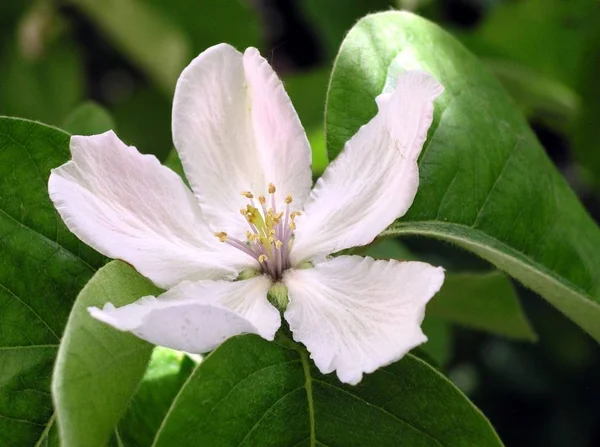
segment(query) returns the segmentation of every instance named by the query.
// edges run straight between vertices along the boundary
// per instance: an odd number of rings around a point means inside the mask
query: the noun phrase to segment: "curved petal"
[[[244,235],[248,225],[238,212],[248,202],[240,193],[249,190],[256,196],[268,194],[268,183],[275,183],[277,203],[282,207],[286,194],[293,194],[295,202],[303,203],[309,193],[311,182],[311,154],[307,138],[296,113],[278,77],[256,49],[250,48],[243,55],[229,45],[220,44],[203,52],[182,72],[177,84],[173,106],[172,126],[174,142],[193,190],[200,202],[204,214],[214,231],[223,231]]]
[[[433,118],[433,100],[443,92],[442,86],[428,73],[417,71],[407,71],[400,75],[394,92],[381,94],[377,99],[379,109],[376,116],[359,130],[346,145],[341,154],[331,163],[317,183],[305,205],[304,214],[297,219],[297,229],[295,233],[295,244],[291,254],[293,264],[308,259],[318,259],[346,248],[368,244],[397,218],[403,215],[411,205],[416,194],[419,180],[417,161]]]
[[[69,229],[87,244],[110,258],[121,259],[132,265],[142,274],[161,287],[168,288],[184,280],[213,279],[235,276],[240,269],[256,264],[253,259],[239,251],[220,243],[204,223],[195,198],[176,174],[160,164],[154,156],[141,154],[133,147],[127,146],[110,130],[103,134],[89,137],[75,136],[71,138],[72,160],[52,171],[49,181],[49,194],[56,208]]]
[[[420,328],[426,304],[441,287],[444,277],[444,269],[420,262],[381,261],[355,256],[340,256],[309,269],[291,270],[285,275],[283,280],[288,289],[290,303],[284,315],[289,325],[295,340],[305,345],[319,370],[325,374],[335,370],[342,383],[357,384],[362,378],[363,373],[370,373],[401,358],[411,349],[427,340]]]
[[[228,338],[243,333],[255,333],[271,341],[280,325],[280,313],[269,303],[266,297],[271,283],[267,277],[259,276],[248,280],[232,282],[218,281],[184,282],[156,298],[151,296],[143,298],[134,303],[118,308],[109,303],[101,310],[95,307],[87,309],[93,317],[119,330],[131,332],[140,338],[154,344],[192,353],[204,353],[212,350]]]

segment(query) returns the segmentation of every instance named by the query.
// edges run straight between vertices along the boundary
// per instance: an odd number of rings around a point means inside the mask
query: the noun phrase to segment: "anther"
[[[268,256],[267,256],[263,254],[261,254],[258,259],[259,263],[266,263],[264,262],[268,261]]]
[[[246,192],[242,192],[241,195],[249,199],[253,199],[254,197],[252,193],[248,191],[244,191]]]
[[[291,194],[288,194],[285,199],[285,203],[288,204],[290,204],[293,200],[293,198]]]
[[[293,221],[289,223],[289,226],[292,231],[293,231],[297,228],[296,227],[295,221],[294,223]]]
[[[228,236],[226,232],[218,232],[214,234],[214,235],[219,238],[220,242],[226,242]]]
[[[277,240],[276,239],[275,244],[276,249],[280,249],[281,248],[283,244],[281,240]]]
[[[272,183],[270,183],[268,187],[268,190],[269,194],[274,194],[276,191],[275,185]]]
[[[262,195],[258,197],[259,202],[263,205],[266,203],[266,198]]]

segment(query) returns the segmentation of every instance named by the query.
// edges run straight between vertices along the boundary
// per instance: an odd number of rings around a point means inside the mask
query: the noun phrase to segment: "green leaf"
[[[93,135],[107,131],[116,129],[113,119],[105,109],[96,103],[90,101],[82,104],[70,113],[67,117],[62,128],[74,135]]]
[[[146,447],[152,444],[153,439],[172,402],[180,389],[186,381],[196,365],[189,357],[182,353],[161,347],[156,347],[152,354],[151,360],[144,377],[125,415],[119,423],[119,433],[123,443],[129,447]]]
[[[155,8],[143,0],[68,0],[90,18],[115,46],[130,58],[141,69],[167,94],[172,94],[177,78],[190,59],[190,45],[187,37]]]
[[[207,357],[194,371],[173,402],[152,446],[262,446],[396,446],[400,443],[411,447],[426,446],[501,446],[499,439],[486,419],[451,382],[424,362],[411,355],[399,362],[364,377],[357,387],[342,385],[334,375],[323,376],[309,364],[307,353],[298,347],[292,349],[249,335],[231,338]]]
[[[447,274],[443,287],[427,306],[427,314],[443,318],[444,320],[460,324],[472,328],[486,331],[516,339],[535,341],[537,337],[525,315],[521,307],[519,299],[510,281],[504,274],[495,271],[487,273],[473,273]]]
[[[128,265],[119,261],[113,261],[98,271],[78,296],[69,318],[59,350],[53,374],[52,386],[62,447],[95,446],[102,447],[107,443],[142,378],[152,351],[152,346],[131,334],[118,331],[92,318],[86,309],[92,306],[101,307],[109,301],[117,307],[131,303],[141,297],[161,293],[158,289]]]
[[[445,87],[445,93],[436,101],[434,122],[420,160],[420,187],[414,203],[407,215],[390,227],[383,235],[420,235],[448,241],[479,255],[541,295],[600,342],[600,331],[600,231],[553,165],[507,94],[474,56],[452,37],[434,24],[409,13],[389,12],[367,17],[359,22],[350,32],[343,43],[332,73],[326,113],[327,145],[330,159],[336,156],[349,138],[376,113],[375,97],[383,90],[390,63],[406,68],[420,68],[431,72]]]
[[[42,54],[36,57],[27,57],[19,48],[15,40],[7,40],[1,52],[0,65],[0,114],[16,116],[42,121],[49,124],[61,124],[65,117],[82,98],[84,91],[84,74],[78,45],[64,37],[47,43]]]
[[[69,158],[69,135],[55,128],[25,120],[0,117],[0,254],[0,305],[1,313],[0,350],[0,445],[23,446],[44,445],[48,431],[52,434],[53,412],[50,391],[50,377],[59,342],[72,304],[77,294],[98,267],[104,263],[104,258],[83,244],[69,232],[58,217],[48,197],[47,186],[50,169],[66,162]]]

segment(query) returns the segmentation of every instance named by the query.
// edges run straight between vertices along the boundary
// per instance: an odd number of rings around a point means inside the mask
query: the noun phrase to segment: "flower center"
[[[295,218],[302,213],[298,211],[290,211],[290,205],[294,199],[288,194],[285,199],[285,210],[277,211],[275,196],[276,189],[272,182],[268,187],[269,197],[258,196],[258,207],[254,195],[250,192],[242,192],[241,194],[248,199],[249,203],[245,208],[240,209],[240,212],[248,223],[250,230],[246,232],[246,241],[231,237],[225,232],[214,233],[221,242],[225,242],[251,256],[259,262],[262,272],[268,274],[276,281],[281,279],[283,272],[290,267],[289,254],[293,244],[294,234],[296,227]]]

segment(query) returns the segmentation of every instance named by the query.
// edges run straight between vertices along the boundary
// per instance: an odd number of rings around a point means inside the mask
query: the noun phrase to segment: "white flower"
[[[194,194],[175,173],[160,164],[154,156],[142,154],[121,142],[113,132],[89,137],[71,137],[72,160],[51,172],[49,194],[68,228],[90,246],[109,257],[124,260],[167,292],[157,297],[147,297],[118,309],[107,303],[103,309],[89,308],[92,316],[120,330],[129,331],[154,344],[194,353],[209,352],[229,337],[242,333],[255,333],[271,341],[281,324],[280,311],[268,301],[267,291],[287,287],[288,299],[277,301],[296,341],[304,344],[321,373],[336,371],[340,381],[357,384],[364,375],[401,358],[406,352],[427,340],[420,328],[426,303],[440,289],[444,276],[443,270],[421,262],[382,261],[356,256],[327,257],[332,253],[369,243],[412,205],[419,181],[417,159],[432,121],[433,101],[444,89],[426,72],[408,71],[400,75],[395,90],[377,97],[378,114],[348,141],[342,153],[333,161],[311,191],[311,152],[305,133],[280,80],[255,48],[241,53],[223,43],[205,51],[186,68],[179,79],[174,97],[172,126],[174,141]]]

